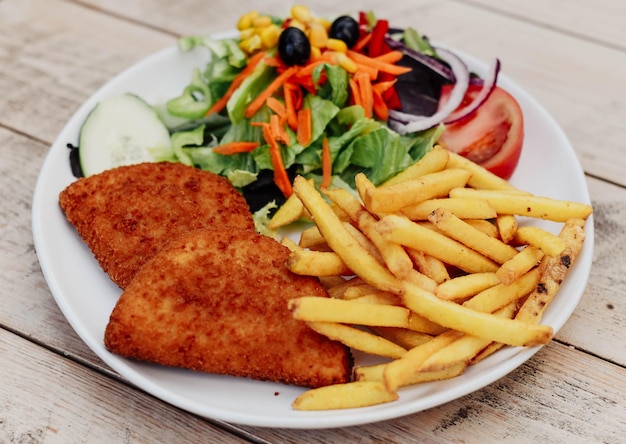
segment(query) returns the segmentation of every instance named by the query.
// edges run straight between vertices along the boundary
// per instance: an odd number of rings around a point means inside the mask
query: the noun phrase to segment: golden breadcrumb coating
[[[315,387],[350,381],[353,361],[348,348],[313,331],[302,322],[295,320],[288,308],[288,300],[304,295],[329,296],[317,278],[292,274],[283,265],[290,251],[273,239],[248,230],[222,227],[193,231],[170,243],[143,267],[123,293],[112,313],[105,334],[105,345],[110,351],[126,357],[211,373],[253,378],[307,387]]]
[[[226,225],[254,230],[254,222],[248,206],[244,198],[227,179],[212,173],[178,163],[162,162],[117,167],[89,177],[78,179],[60,193],[59,203],[67,218],[90,249],[102,268],[119,287],[126,288],[140,267],[166,243],[189,231],[210,226]]]

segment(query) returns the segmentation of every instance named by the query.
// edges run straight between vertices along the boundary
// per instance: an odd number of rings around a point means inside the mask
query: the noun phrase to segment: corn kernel
[[[316,59],[320,57],[321,57],[322,53],[320,48],[316,46],[311,46],[311,59]]]
[[[297,28],[305,32],[307,28],[305,24],[299,20],[293,19],[289,21],[289,26]]]
[[[330,20],[320,17],[314,17],[311,22],[310,25],[314,24],[313,23],[321,25],[328,31],[330,28],[332,24]]]
[[[312,20],[312,15],[308,7],[303,5],[294,5],[291,9],[290,13],[293,18],[301,22],[306,23]]]
[[[239,47],[244,51],[250,54],[257,50],[261,49],[261,37],[257,34],[252,35],[249,39],[243,40],[239,43]]]
[[[271,24],[271,25],[262,30],[259,35],[260,35],[262,46],[267,49],[272,48],[276,46],[278,42],[280,34],[280,28],[275,24]]]
[[[237,29],[241,31],[250,28],[252,24],[252,22],[247,14],[242,16],[241,16],[237,24]]]
[[[348,49],[346,44],[343,40],[331,38],[329,38],[326,43],[326,47],[330,50],[341,52],[345,53]]]
[[[309,38],[311,45],[321,48],[325,47],[328,40],[328,35],[326,31],[322,25],[314,23],[311,23],[310,26]]]
[[[336,52],[334,56],[335,61],[343,68],[350,73],[354,73],[357,71],[358,67],[354,61],[348,57],[345,53],[341,52]]]
[[[241,16],[237,24],[237,29],[241,31],[242,30],[250,28],[252,25],[253,20],[258,16],[258,12],[256,11],[251,11]]]
[[[240,40],[245,40],[253,36],[256,32],[254,28],[248,28],[241,30],[239,36]]]
[[[264,28],[272,24],[272,22],[270,17],[266,15],[261,15],[252,20],[252,25],[253,27],[258,29],[260,28]]]

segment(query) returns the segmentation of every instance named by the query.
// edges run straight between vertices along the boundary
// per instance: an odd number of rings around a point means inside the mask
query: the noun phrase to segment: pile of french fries
[[[548,343],[554,334],[551,327],[540,323],[544,312],[580,251],[585,238],[584,225],[593,208],[585,204],[537,196],[519,189],[477,165],[440,147],[435,147],[418,162],[382,185],[375,186],[361,173],[356,178],[358,196],[343,189],[324,189],[319,192],[311,182],[299,176],[294,183],[294,194],[272,218],[271,228],[281,227],[305,216],[315,224],[302,232],[299,243],[285,237],[282,241],[292,252],[286,265],[294,273],[319,277],[329,291],[330,298],[307,296],[291,300],[289,306],[295,318],[307,323],[314,330],[359,351],[381,357],[383,364],[355,367],[353,382],[304,391],[293,403],[293,408],[301,410],[352,408],[380,404],[398,399],[398,389],[407,385],[452,378],[504,346],[536,346]],[[556,235],[533,224],[534,218],[562,223],[560,234]]]

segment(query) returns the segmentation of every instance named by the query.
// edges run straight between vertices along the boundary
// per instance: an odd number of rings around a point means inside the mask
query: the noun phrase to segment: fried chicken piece
[[[212,173],[178,163],[163,162],[159,163],[145,163],[114,168],[92,176],[75,181],[60,193],[59,203],[68,220],[91,250],[102,268],[119,287],[126,288],[140,267],[165,244],[178,236],[191,230],[212,226],[226,225],[254,230],[252,214],[244,198],[227,179]]]
[[[304,323],[294,319],[288,308],[288,300],[304,295],[329,296],[316,278],[296,275],[286,270],[284,263],[290,251],[274,239],[246,230],[222,227],[194,231],[170,243],[142,268],[117,302],[106,328],[104,342],[109,351],[129,358],[200,371],[278,382],[306,387],[316,387],[348,381],[351,377],[352,356],[348,348],[315,332]]]

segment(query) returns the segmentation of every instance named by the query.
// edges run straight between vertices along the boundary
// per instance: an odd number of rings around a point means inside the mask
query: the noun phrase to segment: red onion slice
[[[449,99],[436,113],[431,116],[420,116],[401,112],[394,110],[389,110],[389,124],[390,128],[402,135],[425,130],[435,126],[442,122],[460,106],[467,90],[469,83],[469,71],[467,66],[458,56],[451,52],[442,48],[436,48],[437,53],[441,59],[449,64],[455,76],[456,80]]]
[[[470,104],[463,108],[450,114],[444,121],[444,123],[452,123],[460,120],[466,117],[478,109],[489,97],[496,86],[501,64],[500,63],[499,59],[495,59],[482,83],[482,88]]]
[[[455,76],[452,70],[435,58],[429,55],[423,54],[406,46],[405,44],[387,36],[384,41],[393,49],[397,50],[409,57],[419,62],[433,71],[437,73],[450,82],[455,82]]]

